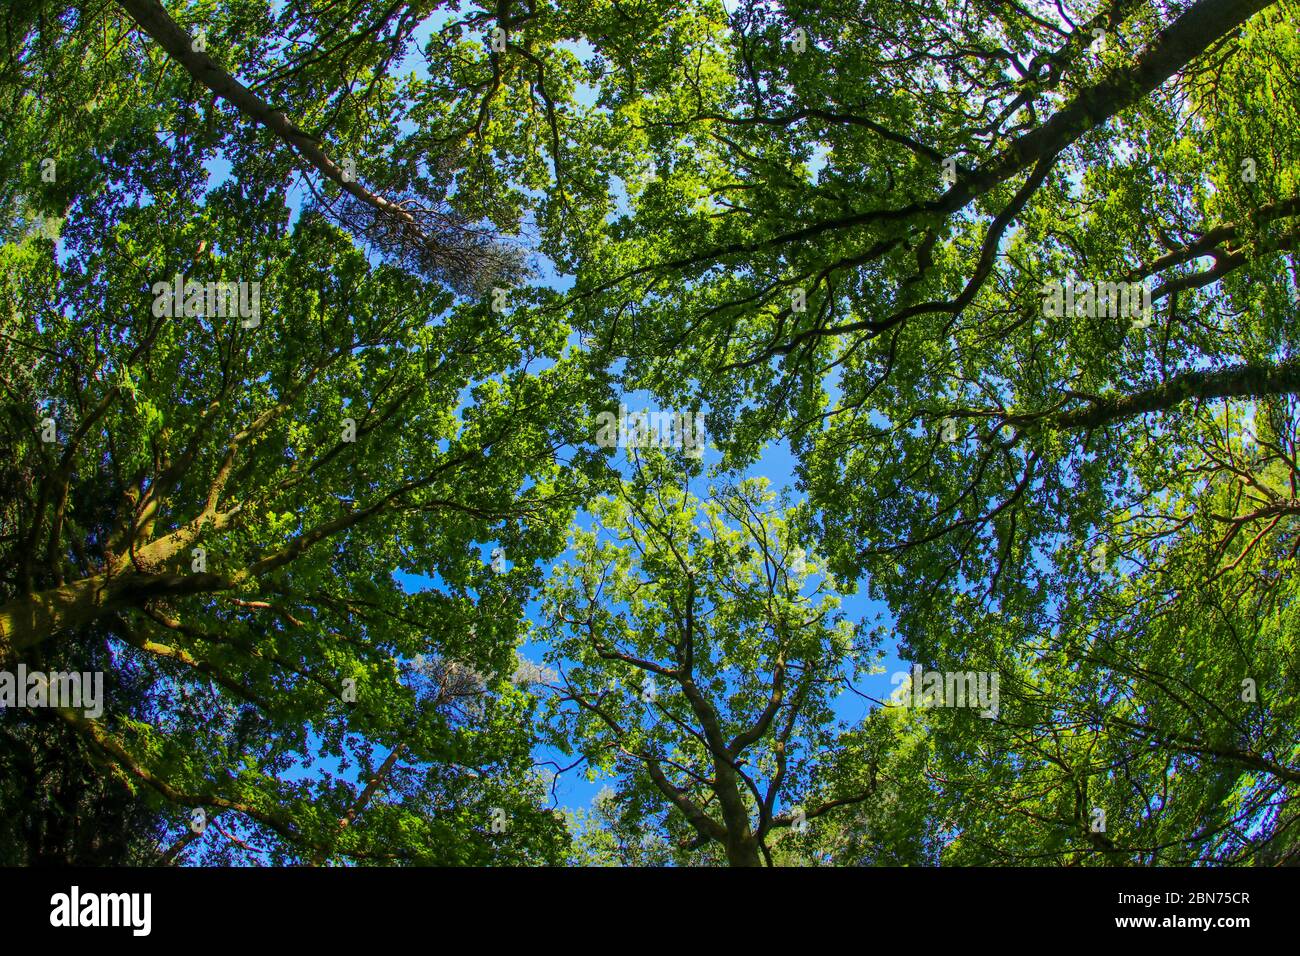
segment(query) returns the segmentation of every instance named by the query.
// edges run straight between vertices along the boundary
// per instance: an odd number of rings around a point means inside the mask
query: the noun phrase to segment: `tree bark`
[[[1098,126],[1152,92],[1203,52],[1215,41],[1239,27],[1257,12],[1273,4],[1276,0],[1201,0],[1161,31],[1151,45],[1132,67],[1081,91],[1070,105],[1012,143],[1007,153],[993,168],[980,171],[975,178],[992,186],[1044,157],[1059,152],[1089,130]]]
[[[1050,419],[1056,427],[1066,429],[1092,429],[1109,424],[1117,420],[1169,409],[1188,400],[1212,400],[1226,398],[1258,398],[1266,396],[1300,393],[1300,360],[1291,360],[1278,365],[1260,364],[1245,364],[1214,371],[1194,371],[1177,376],[1158,386],[1131,394],[1094,401],[1089,407],[1057,414]]]
[[[231,589],[237,582],[221,575],[206,573],[173,573],[151,574],[129,573],[119,576],[96,575],[14,600],[0,607],[0,664],[8,665],[23,651],[59,631],[83,625],[109,614],[142,604],[151,598],[213,592]]]
[[[729,836],[726,848],[728,864],[733,867],[761,867],[762,863],[757,843],[753,838],[732,840]]]

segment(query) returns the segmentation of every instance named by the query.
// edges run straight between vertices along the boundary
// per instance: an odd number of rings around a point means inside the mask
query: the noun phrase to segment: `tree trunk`
[[[724,842],[729,866],[762,866],[758,845],[750,825],[749,812],[740,790],[738,776],[731,762],[730,755],[715,756],[716,792],[722,814],[726,835]]]
[[[729,831],[726,847],[728,865],[734,867],[758,867],[763,865],[759,853],[757,841],[751,836],[743,837],[739,836],[733,837]]]
[[[175,574],[130,574],[110,578],[96,575],[16,599],[0,607],[0,665],[8,665],[22,652],[57,632],[82,625],[119,610],[140,605],[149,598],[221,591],[232,587],[235,583],[226,577],[209,573]]]

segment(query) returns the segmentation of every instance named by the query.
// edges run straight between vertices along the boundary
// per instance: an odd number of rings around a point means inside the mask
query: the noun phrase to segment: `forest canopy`
[[[1300,4],[1293,0],[633,0],[370,3],[366,0],[35,0],[0,11],[0,848],[0,863],[407,865],[1275,865],[1300,863],[1300,617],[1293,600],[1300,543]],[[601,791],[578,806],[561,803],[556,784],[576,775]]]

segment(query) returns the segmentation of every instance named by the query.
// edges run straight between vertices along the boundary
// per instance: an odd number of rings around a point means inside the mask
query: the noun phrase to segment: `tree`
[[[120,0],[88,7],[43,0],[0,14],[0,209],[0,666],[104,670],[111,695],[100,717],[60,708],[0,715],[0,852],[13,861],[528,863],[578,858],[627,863],[1283,863],[1297,860],[1293,566],[1300,546],[1300,368],[1295,339],[1299,145],[1295,0],[941,0],[506,2],[487,4]],[[643,389],[665,408],[703,413],[722,456],[706,493],[677,456],[643,455],[628,474],[602,456],[595,414]],[[923,673],[997,676],[998,712],[882,701],[862,723],[840,727],[834,714],[884,637]],[[549,700],[549,739],[620,783],[570,830],[546,804],[534,757],[538,693]],[[794,455],[798,503],[777,507],[745,470],[783,444]],[[831,600],[860,586],[888,611],[884,630],[851,629]],[[530,632],[549,641],[550,690],[520,672],[515,646]],[[578,560],[544,585],[571,532]],[[539,592],[550,616],[529,627]]]
[[[775,508],[761,480],[715,490],[702,502],[679,484],[669,459],[656,455],[636,463],[634,476],[614,498],[602,498],[591,506],[597,527],[574,533],[575,564],[563,567],[547,587],[545,636],[550,662],[562,672],[550,705],[561,725],[561,745],[569,741],[593,768],[620,774],[615,796],[623,828],[672,843],[676,859],[721,859],[736,867],[772,863],[769,843],[790,827],[802,830],[822,815],[864,799],[872,786],[802,805],[803,797],[826,770],[820,763],[825,755],[843,756],[830,705],[845,679],[843,669],[854,653],[865,653],[868,643],[839,615],[832,582],[808,582],[815,569],[799,546],[796,513]]]
[[[354,859],[467,861],[553,851],[563,843],[532,779],[526,695],[508,681],[533,564],[558,548],[584,476],[557,457],[573,436],[560,409],[581,400],[582,382],[567,362],[536,373],[529,364],[561,356],[563,328],[520,312],[517,325],[493,310],[490,297],[462,296],[423,275],[374,260],[318,204],[291,199],[292,156],[263,150],[264,131],[213,113],[193,84],[109,11],[81,14],[56,4],[42,7],[23,42],[50,76],[102,45],[113,52],[62,98],[23,101],[2,161],[17,216],[6,228],[0,331],[4,344],[5,444],[12,458],[0,557],[0,660],[92,660],[63,650],[97,636],[108,656],[92,658],[112,673],[137,673],[144,698],[103,721],[68,709],[53,712],[99,764],[179,834],[197,811],[220,814],[233,851],[280,862],[333,855],[338,822],[360,798],[380,755],[400,747],[421,785],[383,811],[373,800],[342,855]],[[469,725],[451,720],[402,679],[407,663],[423,653],[487,675],[483,716]],[[494,806],[511,815],[514,838],[489,851]],[[37,137],[76,128],[50,167]],[[206,167],[220,153],[231,165],[230,179],[210,189]],[[485,558],[491,546],[504,547],[513,569],[498,575]],[[81,123],[76,95],[100,97],[90,123]],[[56,246],[39,214],[64,214]],[[122,128],[165,130],[141,142],[120,137]],[[155,96],[137,98],[132,70]],[[249,10],[235,8],[230,34]]]
[[[706,406],[727,466],[744,467],[774,441],[789,440],[808,499],[815,542],[838,579],[860,580],[891,609],[901,655],[941,674],[965,670],[973,657],[1003,680],[1003,716],[988,722],[940,709],[911,717],[900,767],[928,775],[925,827],[945,840],[929,857],[947,862],[1286,858],[1291,841],[1294,703],[1285,577],[1295,554],[1294,474],[1296,159],[1294,68],[1293,4],[1092,4],[1057,13],[995,4],[851,3],[813,15],[800,4],[749,4],[690,50],[700,69],[622,98],[623,115],[639,117],[659,175],[585,259],[572,298],[577,319],[626,363],[622,386]],[[1064,281],[1092,286],[1063,316],[1047,292]],[[1128,283],[1145,288],[1153,310],[1131,315],[1114,294]],[[883,716],[862,730],[890,741],[899,733]],[[1108,836],[1091,828],[1096,808],[1108,809]],[[1245,679],[1268,691],[1242,699]]]

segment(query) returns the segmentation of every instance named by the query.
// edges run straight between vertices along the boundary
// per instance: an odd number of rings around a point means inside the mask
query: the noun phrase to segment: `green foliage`
[[[0,714],[0,858],[7,862],[932,865],[1294,862],[1299,767],[1294,570],[1300,548],[1300,359],[1296,338],[1300,139],[1295,0],[849,1],[334,4],[311,0],[125,0],[91,7],[41,0],[0,16],[0,665],[105,671],[110,693],[102,716],[61,709]],[[882,701],[860,720],[842,717],[883,650],[933,671],[997,675],[998,715]],[[596,444],[596,414],[639,392],[666,408],[704,413],[720,461],[639,450],[626,466]],[[1044,292],[1063,280],[1145,285],[1151,314],[1051,314]],[[568,754],[611,788],[586,814],[552,810],[540,747]],[[176,281],[236,283],[247,311],[167,308],[159,293]],[[786,500],[745,475],[778,448],[793,454],[798,499]],[[521,676],[519,644],[540,641],[554,675]],[[861,590],[886,624],[854,623],[839,602]]]

